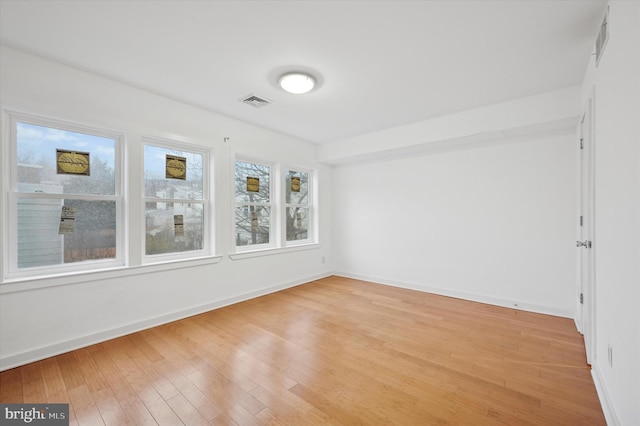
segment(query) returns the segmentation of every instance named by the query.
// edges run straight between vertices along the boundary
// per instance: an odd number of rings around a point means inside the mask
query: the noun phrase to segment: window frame
[[[213,171],[213,153],[211,148],[177,140],[145,135],[141,137],[142,152],[141,159],[142,166],[141,187],[141,257],[143,265],[204,258],[213,256],[215,248],[215,232],[213,228],[215,208],[212,193],[214,186],[212,181]],[[165,202],[183,204],[187,203],[202,204],[203,208],[203,241],[201,249],[187,251],[156,254],[146,254],[146,202]],[[146,195],[145,168],[145,156],[144,152],[147,145],[165,149],[202,155],[202,193],[202,200],[197,200],[149,197]]]
[[[4,281],[16,279],[33,279],[66,274],[102,271],[125,266],[127,261],[126,230],[126,218],[124,214],[126,171],[125,164],[126,136],[124,132],[72,121],[5,109],[4,114],[6,127],[4,156],[3,193],[6,201],[3,208],[5,238],[2,247],[4,253],[3,276]],[[115,203],[115,258],[97,259],[66,263],[55,264],[19,268],[18,263],[18,204],[20,199],[38,199],[63,200],[111,201]],[[48,128],[106,138],[114,139],[114,195],[56,193],[31,193],[18,191],[18,137],[17,133],[18,122]]]
[[[231,253],[234,254],[257,252],[274,249],[280,247],[280,238],[279,225],[280,221],[275,219],[280,217],[279,208],[277,188],[276,179],[273,178],[279,175],[277,163],[248,156],[236,154],[233,158],[233,162],[231,166],[231,181],[232,185],[231,196]],[[236,231],[237,227],[236,214],[236,208],[243,206],[252,204],[258,206],[268,206],[270,210],[269,225],[269,243],[257,244],[237,245],[236,240]],[[269,167],[269,203],[259,202],[236,202],[236,162],[242,162],[255,164]]]
[[[302,167],[288,165],[283,168],[281,174],[281,184],[282,192],[281,196],[282,204],[282,217],[281,221],[282,233],[282,241],[284,247],[292,247],[313,244],[317,241],[315,232],[316,226],[315,217],[316,219],[315,178],[315,170]],[[301,207],[308,208],[308,219],[307,238],[299,240],[287,240],[287,230],[286,226],[287,214],[287,209],[291,207]],[[288,203],[286,199],[287,172],[294,172],[307,174],[307,184],[308,192],[306,205],[295,203]]]
[[[231,202],[230,249],[229,256],[232,260],[236,260],[296,251],[314,249],[320,246],[318,239],[318,200],[317,193],[318,171],[312,168],[302,167],[271,161],[233,152],[230,176],[232,177]],[[236,194],[235,166],[236,161],[247,162],[271,167],[270,182],[271,219],[270,230],[270,244],[238,246],[236,242],[236,224],[235,213],[238,206],[247,203],[236,203]],[[286,171],[293,171],[308,174],[308,206],[309,212],[308,232],[307,239],[286,241],[286,208],[296,203],[286,203]]]

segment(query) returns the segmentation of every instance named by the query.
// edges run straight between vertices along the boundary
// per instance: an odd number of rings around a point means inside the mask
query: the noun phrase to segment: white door
[[[594,192],[593,179],[593,99],[592,96],[587,103],[579,128],[580,141],[579,148],[579,162],[578,231],[577,249],[578,253],[578,277],[579,283],[578,312],[578,324],[584,337],[587,361],[590,365],[593,361],[595,343],[593,327],[595,316],[595,305],[594,301],[595,287],[593,268],[594,253],[593,244],[593,196]]]

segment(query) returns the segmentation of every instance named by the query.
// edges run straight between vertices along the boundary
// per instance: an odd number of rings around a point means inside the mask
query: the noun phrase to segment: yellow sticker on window
[[[259,192],[259,178],[253,177],[247,177],[246,180],[246,184],[247,192]]]
[[[301,181],[300,177],[294,176],[292,177],[291,178],[291,191],[294,192],[300,192],[301,186]]]
[[[57,174],[64,174],[81,175],[90,176],[90,152],[80,152],[57,149],[56,152]]]
[[[175,179],[186,180],[186,158],[167,154],[166,157],[166,168],[165,177],[169,179]]]

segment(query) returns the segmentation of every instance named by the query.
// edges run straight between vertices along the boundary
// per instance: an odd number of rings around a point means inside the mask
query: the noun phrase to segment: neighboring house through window
[[[4,164],[10,171],[8,204],[6,212],[8,219],[7,240],[5,244],[8,276],[34,276],[80,270],[89,270],[124,264],[122,241],[122,183],[120,155],[124,136],[120,133],[44,118],[9,112],[10,136],[10,154]]]

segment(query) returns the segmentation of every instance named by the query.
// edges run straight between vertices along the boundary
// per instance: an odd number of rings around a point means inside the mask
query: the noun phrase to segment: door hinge
[[[582,138],[580,138],[580,149],[584,149],[584,139]]]
[[[581,227],[583,226],[583,216],[580,216],[580,218],[579,222]]]
[[[579,296],[580,304],[584,304],[584,300],[583,293],[580,293],[580,298]]]

